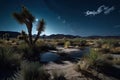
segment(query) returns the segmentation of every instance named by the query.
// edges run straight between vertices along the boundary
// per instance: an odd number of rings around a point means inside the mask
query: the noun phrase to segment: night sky
[[[120,36],[120,0],[0,0],[0,31],[16,31],[21,32],[21,30],[26,30],[26,29],[25,25],[22,25],[17,22],[12,16],[12,13],[15,12],[20,12],[21,10],[21,5],[22,5],[26,6],[31,13],[36,17],[36,21],[34,22],[33,33],[34,35],[36,32],[36,27],[35,27],[38,20],[39,19],[44,18],[46,22],[46,27],[45,32],[42,33],[47,35],[54,34],[67,34],[84,36],[99,35],[105,35]]]

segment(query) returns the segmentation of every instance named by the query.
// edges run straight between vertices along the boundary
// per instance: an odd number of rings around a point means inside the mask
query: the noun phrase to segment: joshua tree
[[[14,12],[13,15],[15,18],[20,24],[25,24],[27,28],[28,31],[28,35],[25,33],[25,31],[22,31],[22,34],[24,37],[25,42],[27,42],[29,46],[31,46],[32,47],[33,45],[35,45],[36,42],[38,40],[39,36],[43,30],[44,31],[45,27],[44,25],[45,25],[44,19],[41,20],[40,19],[38,23],[37,31],[38,31],[36,38],[34,40],[32,39],[32,27],[33,27],[33,22],[35,21],[35,17],[27,9],[26,7],[24,7],[23,5],[21,13]],[[28,37],[27,37],[28,36]]]

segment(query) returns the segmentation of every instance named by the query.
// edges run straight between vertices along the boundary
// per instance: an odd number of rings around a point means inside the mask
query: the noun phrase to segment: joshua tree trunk
[[[26,24],[28,30],[28,34],[29,38],[28,36],[29,40],[29,45],[32,46],[33,45],[32,34],[32,23],[30,22]]]
[[[31,28],[29,31],[28,29],[29,41],[29,42],[31,46],[33,44],[32,39],[32,33]]]
[[[41,32],[39,30],[38,32],[33,43],[34,45],[38,39]]]

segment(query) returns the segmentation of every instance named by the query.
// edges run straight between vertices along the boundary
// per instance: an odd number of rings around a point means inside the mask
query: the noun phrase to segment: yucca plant
[[[20,66],[20,55],[16,53],[14,53],[12,49],[4,47],[0,47],[0,80],[4,79],[3,80],[11,79],[15,78],[16,74],[17,76],[17,71],[19,70]]]
[[[22,9],[22,11],[20,13],[14,12],[13,15],[16,20],[21,24],[25,24],[27,28],[28,32],[28,36],[25,32],[26,31],[22,31],[22,34],[25,41],[30,47],[34,47],[35,44],[38,39],[40,34],[44,31],[45,27],[45,25],[44,27],[45,23],[44,19],[39,20],[37,28],[37,30],[38,32],[36,37],[33,41],[32,37],[32,33],[33,23],[35,21],[35,17],[29,12],[27,8],[23,6]]]
[[[45,68],[41,67],[41,65],[37,62],[24,62],[23,61],[22,66],[21,70],[22,68],[21,73],[21,74],[23,78],[21,79],[26,80],[49,80],[50,76],[44,69]]]

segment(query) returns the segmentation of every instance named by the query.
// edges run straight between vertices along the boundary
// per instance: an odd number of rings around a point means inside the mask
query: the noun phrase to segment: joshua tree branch
[[[39,36],[41,33],[39,30],[33,42],[33,44],[35,44],[39,37]]]

